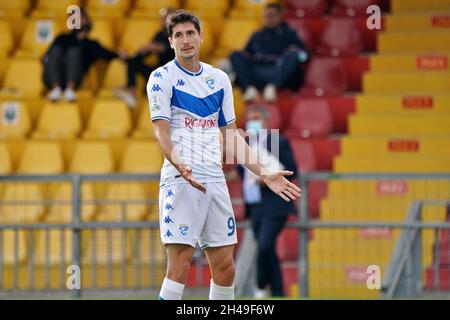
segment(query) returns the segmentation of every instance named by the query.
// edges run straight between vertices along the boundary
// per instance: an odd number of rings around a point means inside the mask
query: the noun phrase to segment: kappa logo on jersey
[[[190,128],[188,129],[199,128],[213,128],[218,126],[217,120],[215,119],[199,119],[187,117],[185,119],[185,127]]]
[[[164,223],[168,224],[169,223],[174,223],[172,219],[171,220],[170,216],[165,216],[164,221]]]
[[[161,73],[159,72],[155,72],[154,75],[154,77],[159,78],[163,79],[161,78],[163,78]]]
[[[151,111],[156,111],[160,110],[160,106],[158,97],[156,96],[158,95],[153,94],[151,97]]]
[[[161,87],[157,84],[154,84],[152,87],[152,91],[155,92],[162,91]]]
[[[174,194],[172,190],[171,189],[169,190],[168,191],[166,195],[166,197],[170,197],[175,195]]]
[[[173,206],[169,203],[166,203],[165,205],[165,209],[168,210],[174,210]]]
[[[180,225],[179,224],[179,229],[181,234],[184,236],[186,235],[189,229],[189,226],[184,224]]]
[[[184,86],[185,84],[185,83],[182,79],[178,79],[178,81],[176,85],[177,86]]]
[[[164,233],[164,237],[173,237],[173,235],[170,230],[167,230],[165,234]]]

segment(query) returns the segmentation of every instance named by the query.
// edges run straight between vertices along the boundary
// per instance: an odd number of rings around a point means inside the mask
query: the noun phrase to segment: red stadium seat
[[[324,137],[333,132],[333,123],[329,105],[327,99],[309,98],[304,98],[299,100],[291,115],[291,119],[289,126],[285,132],[285,136],[292,137],[310,138],[315,137]]]
[[[309,218],[315,219],[320,217],[320,201],[327,196],[328,189],[328,185],[327,181],[323,180],[313,180],[309,182],[308,191]]]
[[[347,86],[349,91],[354,91],[358,92],[362,91],[362,80],[364,73],[369,71],[370,67],[370,61],[368,56],[358,55],[360,56],[354,56],[344,57],[342,60],[346,70],[347,76]]]
[[[361,32],[358,30],[356,22],[350,18],[335,18],[333,19],[329,19],[327,26],[323,32],[316,49],[316,54],[327,56],[333,56],[352,55],[357,54],[363,50],[363,41]]]
[[[355,113],[356,107],[356,102],[354,97],[350,96],[344,96],[340,97],[332,97],[328,98],[331,114],[332,114],[334,130],[335,133],[348,133],[347,125],[348,127],[348,118],[350,114]]]
[[[340,139],[336,138],[327,138],[325,139],[310,139],[313,146],[317,161],[317,169],[320,171],[333,171],[333,159],[340,154]]]
[[[282,261],[296,261],[298,258],[298,251],[299,233],[298,229],[286,228],[281,233],[277,240],[276,247],[276,251],[281,262]]]
[[[237,180],[239,181],[227,182],[230,196],[233,204],[233,208],[235,216],[236,221],[241,221],[245,219],[245,206],[243,202],[242,185],[242,180]],[[243,203],[234,203],[237,201],[241,201]]]
[[[438,283],[438,287],[436,288],[434,284],[435,276],[437,276],[433,266],[431,266],[426,269],[426,282],[425,286],[428,290],[429,289],[450,290],[450,267],[440,268],[438,270],[438,274],[439,278]]]
[[[332,7],[331,12],[332,15],[342,17],[344,16],[353,17],[357,16],[365,18],[368,6],[373,5],[379,5],[381,1],[377,0],[335,0],[334,6]]]
[[[326,0],[285,0],[286,16],[289,17],[301,17],[299,18],[308,17],[318,17],[322,16],[325,11],[327,10],[328,4]]]
[[[290,139],[290,144],[295,156],[296,161],[301,173],[317,171],[317,162],[315,153],[312,144],[308,141],[301,139]]]
[[[293,289],[298,288],[299,279],[298,274],[298,263],[296,262],[289,262],[291,261],[282,263],[281,267],[282,271],[283,279],[284,292],[286,296],[291,296],[294,294]],[[298,291],[296,291],[294,296],[298,296]]]
[[[308,67],[305,77],[305,83],[300,92],[303,96],[338,96],[347,90],[347,77],[345,68],[343,63],[340,59],[332,58],[313,58]]]
[[[304,43],[308,50],[312,51],[314,48],[316,44],[316,39],[312,34],[305,19],[290,19],[286,21],[290,26],[290,27],[296,31],[299,37]]]

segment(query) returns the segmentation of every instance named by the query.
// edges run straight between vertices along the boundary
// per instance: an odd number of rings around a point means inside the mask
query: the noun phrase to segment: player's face
[[[199,56],[200,45],[203,40],[203,32],[199,33],[196,29],[193,23],[189,22],[184,23],[180,23],[174,26],[172,34],[169,38],[170,46],[174,49],[176,57],[180,57],[184,59],[191,59]]]

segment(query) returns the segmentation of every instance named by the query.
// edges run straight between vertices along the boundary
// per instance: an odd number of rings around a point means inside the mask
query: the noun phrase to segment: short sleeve
[[[224,73],[224,95],[221,108],[219,112],[219,127],[225,126],[235,121],[236,119],[234,108],[234,104],[233,93],[231,83],[227,75]]]
[[[166,120],[170,122],[171,118],[171,100],[172,92],[170,83],[167,72],[164,71],[160,68],[152,72],[149,78],[147,85],[147,95],[149,100],[149,104],[151,119],[152,121],[160,119]]]

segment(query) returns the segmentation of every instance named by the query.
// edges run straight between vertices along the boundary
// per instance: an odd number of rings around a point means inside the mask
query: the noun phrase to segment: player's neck
[[[177,57],[176,59],[177,61],[181,66],[182,67],[188,71],[195,73],[199,72],[201,67],[200,68],[200,63],[198,59],[184,59],[181,57]]]

